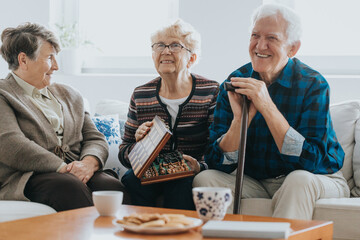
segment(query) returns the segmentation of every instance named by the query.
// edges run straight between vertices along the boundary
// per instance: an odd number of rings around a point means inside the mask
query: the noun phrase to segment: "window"
[[[74,22],[78,23],[80,39],[91,41],[91,46],[86,47],[86,53],[83,65],[82,72],[89,73],[155,73],[151,56],[150,38],[151,34],[165,24],[178,18],[178,0],[100,0],[57,0],[57,5],[53,3],[53,8],[60,7],[63,12],[62,17],[56,17],[57,21],[69,23]],[[56,19],[52,17],[53,21]]]
[[[301,17],[303,28],[303,33],[301,41],[302,45],[297,55],[301,60],[325,74],[360,74],[360,31],[358,31],[358,24],[360,21],[360,15],[357,13],[360,8],[360,1],[356,0],[346,0],[342,1],[334,0],[318,0],[314,1],[308,0],[264,0],[263,3],[275,2],[286,5],[293,8]]]

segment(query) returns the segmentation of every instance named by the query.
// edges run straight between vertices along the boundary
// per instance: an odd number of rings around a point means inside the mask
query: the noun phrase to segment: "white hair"
[[[301,19],[297,13],[291,9],[283,5],[277,4],[264,4],[257,8],[254,12],[252,16],[251,21],[250,32],[253,28],[258,20],[266,17],[275,16],[279,14],[282,16],[287,23],[287,30],[286,28],[287,40],[288,44],[292,44],[300,40],[302,33]]]

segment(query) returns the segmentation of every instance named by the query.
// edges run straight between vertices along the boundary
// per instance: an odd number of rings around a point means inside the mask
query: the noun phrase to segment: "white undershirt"
[[[171,99],[165,98],[161,96],[160,97],[161,101],[166,105],[169,113],[170,113],[171,117],[171,122],[172,128],[174,127],[176,119],[179,109],[179,105],[180,105],[185,102],[188,97],[186,97],[178,99]]]

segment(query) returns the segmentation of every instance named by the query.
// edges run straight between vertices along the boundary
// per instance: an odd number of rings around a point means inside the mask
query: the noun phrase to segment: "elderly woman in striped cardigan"
[[[189,177],[142,186],[140,181],[134,174],[128,156],[137,141],[141,140],[145,136],[152,126],[152,119],[157,115],[163,119],[173,134],[162,150],[164,152],[179,151],[183,153],[183,157],[189,164],[196,174],[203,170],[207,169],[203,156],[208,142],[209,132],[209,126],[213,120],[213,113],[218,92],[218,82],[210,80],[190,72],[191,67],[196,63],[200,53],[200,35],[188,24],[181,20],[177,20],[176,22],[154,33],[151,38],[152,44],[152,56],[155,67],[160,76],[143,85],[136,88],[133,93],[131,98],[123,142],[120,146],[119,159],[125,167],[130,168],[122,178],[122,182],[131,194],[132,204],[144,206],[155,206],[159,196],[163,196],[163,207],[182,209],[194,209],[194,204],[192,198],[192,185],[193,177]]]

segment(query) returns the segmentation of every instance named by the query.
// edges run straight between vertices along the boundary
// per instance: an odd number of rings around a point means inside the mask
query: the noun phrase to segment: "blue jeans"
[[[131,197],[131,201],[133,205],[144,206],[159,207],[156,203],[160,195],[163,199],[163,206],[160,207],[179,209],[194,210],[195,208],[192,196],[192,187],[193,177],[188,177],[180,179],[151,184],[147,185],[141,185],[141,181],[134,174],[133,170],[131,169],[126,172],[122,178],[122,182],[126,187],[129,192]]]

